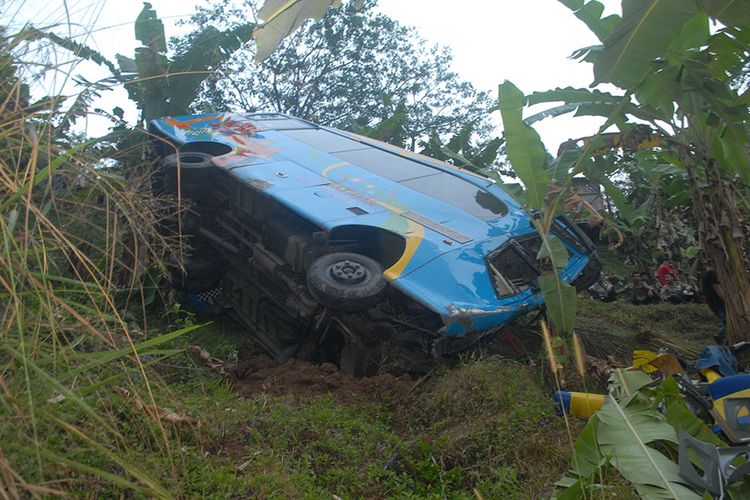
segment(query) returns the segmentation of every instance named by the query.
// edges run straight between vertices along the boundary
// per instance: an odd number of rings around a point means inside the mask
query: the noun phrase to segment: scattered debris
[[[174,410],[142,404],[144,403],[131,395],[130,391],[124,388],[114,386],[113,391],[134,407],[137,411],[146,415],[155,420],[168,422],[179,425],[199,425],[200,421],[194,418],[178,415]]]
[[[60,403],[60,402],[65,400],[67,398],[63,394],[59,394],[47,400],[48,404],[55,404]]]
[[[585,355],[585,362],[588,374],[597,380],[605,383],[608,379],[611,371],[620,366],[613,359],[603,360],[589,355]]]
[[[187,349],[188,354],[192,356],[198,361],[215,371],[225,376],[227,375],[227,371],[225,370],[226,364],[223,360],[213,356],[204,349],[198,346],[189,346]]]

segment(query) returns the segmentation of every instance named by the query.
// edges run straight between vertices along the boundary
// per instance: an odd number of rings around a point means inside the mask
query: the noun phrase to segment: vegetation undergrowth
[[[62,495],[72,492],[127,491],[155,497],[170,497],[171,492],[157,472],[146,467],[140,449],[164,457],[171,477],[187,477],[179,435],[190,420],[169,409],[177,406],[158,369],[182,351],[169,342],[201,326],[192,324],[166,330],[150,326],[150,311],[169,301],[160,287],[166,263],[177,246],[175,234],[162,229],[165,221],[179,211],[174,201],[153,194],[152,168],[143,152],[145,133],[127,130],[125,135],[141,137],[141,143],[119,142],[117,129],[105,139],[83,140],[70,130],[77,117],[86,116],[94,88],[75,96],[71,107],[62,107],[68,96],[46,96],[34,103],[26,82],[33,77],[66,78],[58,66],[38,61],[39,49],[28,30],[0,38],[0,178],[0,463],[1,491],[10,498]]]
[[[201,467],[202,473],[194,478],[185,477],[170,483],[170,490],[188,496],[210,492],[236,496],[265,497],[314,497],[334,493],[342,498],[403,496],[473,498],[476,492],[486,498],[523,498],[551,492],[552,484],[567,469],[572,450],[563,420],[554,415],[552,402],[535,369],[518,363],[489,358],[469,362],[436,375],[417,391],[404,393],[392,398],[375,398],[363,392],[352,402],[343,402],[323,388],[318,395],[300,397],[293,394],[275,395],[263,391],[242,397],[210,370],[197,370],[190,378],[173,379],[171,387],[187,413],[198,417],[202,424],[182,440],[191,467]],[[149,470],[168,472],[165,462],[151,454]]]

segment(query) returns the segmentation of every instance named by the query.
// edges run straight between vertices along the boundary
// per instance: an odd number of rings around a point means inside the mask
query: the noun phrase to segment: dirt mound
[[[337,402],[349,403],[357,401],[368,401],[381,402],[385,399],[397,399],[407,395],[416,382],[406,375],[398,377],[388,374],[356,379],[341,372],[335,365],[328,363],[318,365],[296,359],[292,359],[282,363],[276,362],[263,354],[255,354],[228,368],[228,372],[236,379],[236,389],[243,395],[252,396],[262,393],[277,395],[291,395],[302,398],[330,393]]]

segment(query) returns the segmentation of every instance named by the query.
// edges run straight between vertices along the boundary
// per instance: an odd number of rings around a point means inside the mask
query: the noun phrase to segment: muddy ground
[[[243,395],[249,397],[262,393],[278,396],[291,395],[302,398],[330,393],[338,403],[352,403],[364,400],[381,401],[386,398],[404,398],[419,385],[420,379],[414,380],[408,375],[395,376],[390,374],[384,374],[356,379],[341,372],[338,367],[330,363],[316,364],[296,359],[280,362],[275,361],[265,354],[251,347],[239,356],[241,361],[227,368],[234,381],[235,389]]]
[[[315,363],[293,358],[285,361],[278,361],[273,359],[241,331],[241,326],[226,318],[221,322],[239,338],[235,354],[236,362],[228,363],[223,367],[223,371],[237,392],[251,398],[260,394],[276,396],[293,396],[301,400],[314,396],[330,394],[336,402],[344,404],[359,402],[381,402],[385,400],[404,400],[423,391],[428,381],[437,374],[444,374],[459,365],[473,360],[490,358],[514,361],[524,364],[534,364],[534,354],[539,348],[540,338],[530,325],[520,324],[510,333],[505,332],[494,336],[476,348],[449,358],[436,359],[421,370],[405,375],[403,365],[393,366],[381,366],[377,375],[362,377],[353,377],[345,373],[332,363]],[[523,342],[510,337],[519,335],[523,336]]]

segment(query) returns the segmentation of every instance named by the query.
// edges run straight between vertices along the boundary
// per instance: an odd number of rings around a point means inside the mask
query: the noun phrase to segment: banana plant
[[[406,127],[408,119],[407,114],[406,103],[402,100],[394,102],[393,97],[384,93],[381,97],[385,108],[383,111],[379,122],[371,126],[361,123],[356,120],[349,119],[339,124],[340,127],[358,134],[362,135],[402,147],[406,147],[407,143],[408,133]]]
[[[256,56],[256,62],[260,63],[269,57],[279,46],[283,40],[297,29],[308,19],[320,20],[329,7],[337,8],[341,6],[342,0],[266,0],[258,14],[264,22],[255,29],[253,35],[256,40],[257,47]],[[365,0],[354,0],[357,7],[361,7]]]
[[[548,173],[548,155],[538,134],[532,127],[523,121],[522,112],[527,100],[524,95],[513,83],[507,81],[499,86],[499,107],[503,123],[507,157],[514,171],[523,183],[526,208],[533,215],[532,221],[542,239],[542,246],[538,256],[540,260],[548,260],[551,265],[546,273],[539,277],[539,284],[544,298],[549,319],[560,333],[567,334],[572,333],[577,306],[576,289],[559,278],[558,272],[567,265],[567,253],[562,243],[550,233],[555,217],[560,214],[568,189],[554,189],[560,178],[551,178]],[[565,177],[569,176],[568,169],[558,169],[559,174]]]
[[[560,0],[598,36],[602,44],[579,52],[577,56],[593,64],[595,83],[614,84],[622,90],[622,113],[615,115],[612,104],[594,93],[583,112],[605,116],[622,125],[632,124],[634,116],[651,123],[663,138],[663,142],[652,151],[664,161],[685,172],[693,215],[698,221],[701,248],[717,272],[726,296],[727,319],[730,341],[750,340],[750,276],[746,271],[748,264],[742,250],[749,236],[740,216],[737,198],[750,182],[748,89],[740,93],[733,83],[746,68],[750,46],[750,11],[746,3],[733,0],[703,0],[686,2],[678,0],[623,0],[621,16],[601,17],[601,2],[578,0]],[[708,28],[712,18],[724,25],[713,32]],[[582,103],[577,101],[577,112],[581,113]]]
[[[609,487],[602,481],[607,468],[613,467],[632,484],[640,498],[670,498],[691,499],[706,498],[688,486],[680,476],[675,458],[678,450],[678,431],[682,429],[693,437],[720,447],[726,446],[709,427],[689,410],[674,378],[667,378],[657,385],[643,371],[615,371],[610,381],[610,393],[603,407],[588,420],[576,443],[570,472],[555,484],[558,488],[553,497],[558,500],[581,498],[596,498]],[[735,483],[728,492],[730,498],[747,498],[748,484]]]
[[[163,24],[150,4],[146,2],[134,25],[135,38],[143,44],[135,50],[134,58],[117,54],[120,75],[114,75],[114,82],[123,83],[133,101],[137,103],[142,112],[142,120],[146,123],[157,117],[185,114],[197,94],[199,87],[208,76],[252,37],[253,23],[246,23],[225,32],[208,25],[191,40],[189,45],[182,47],[170,58],[167,53],[168,48]]]

